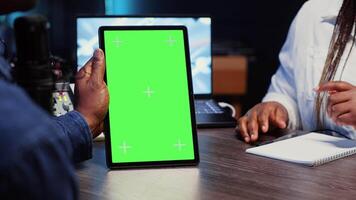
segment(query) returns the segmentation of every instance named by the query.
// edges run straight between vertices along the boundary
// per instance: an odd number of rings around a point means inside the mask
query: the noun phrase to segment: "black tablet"
[[[162,166],[196,165],[199,161],[192,84],[191,71],[187,33],[187,29],[183,26],[105,26],[99,28],[99,46],[105,52],[106,68],[105,80],[109,90],[110,98],[109,111],[105,122],[107,166],[113,168],[147,167]]]

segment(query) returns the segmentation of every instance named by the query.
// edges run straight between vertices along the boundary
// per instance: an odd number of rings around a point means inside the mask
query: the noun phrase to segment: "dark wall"
[[[256,59],[249,65],[248,90],[248,94],[244,101],[244,110],[259,102],[265,93],[269,84],[270,78],[278,66],[278,53],[285,39],[290,23],[305,0],[276,0],[272,1],[250,0],[211,1],[201,0],[188,1],[178,0],[132,0],[136,6],[134,14],[210,14],[213,18],[213,43],[215,47],[231,47],[236,53],[242,48],[248,48],[254,50],[247,55]],[[75,16],[79,14],[104,14],[105,10],[104,0],[42,0],[41,4],[48,8],[46,12],[52,25],[51,40],[53,53],[68,59],[74,64],[76,46],[75,41]]]
[[[50,31],[51,45],[52,53],[60,56],[66,59],[75,66],[76,46],[76,25],[75,18],[77,15],[89,13],[92,14],[105,14],[105,7],[104,0],[45,0],[41,0],[40,4],[44,5],[48,8],[41,12],[45,12],[51,24],[51,33]]]

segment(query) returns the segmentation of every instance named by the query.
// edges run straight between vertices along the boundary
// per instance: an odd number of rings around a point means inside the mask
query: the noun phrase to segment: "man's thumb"
[[[96,49],[93,55],[92,73],[92,74],[91,78],[98,82],[98,83],[103,81],[104,77],[105,69],[105,61],[104,52],[100,49]]]

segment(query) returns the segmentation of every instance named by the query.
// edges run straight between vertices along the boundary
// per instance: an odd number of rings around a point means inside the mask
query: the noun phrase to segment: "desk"
[[[104,143],[94,143],[93,158],[77,166],[77,174],[79,178],[81,199],[91,199],[140,200],[153,199],[158,200],[162,199],[166,200],[177,199],[188,200],[192,199],[213,200],[244,199],[356,199],[356,157],[349,157],[314,168],[269,159],[247,154],[243,151],[250,146],[238,140],[233,129],[199,129],[198,134],[201,161],[198,167],[169,168],[130,170],[115,170],[110,171],[106,168]]]

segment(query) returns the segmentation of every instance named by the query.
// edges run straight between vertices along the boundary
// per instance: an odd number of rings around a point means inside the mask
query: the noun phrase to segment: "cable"
[[[223,102],[219,102],[218,105],[223,108],[224,108],[228,107],[232,112],[232,117],[235,118],[236,114],[236,109],[230,104]]]

